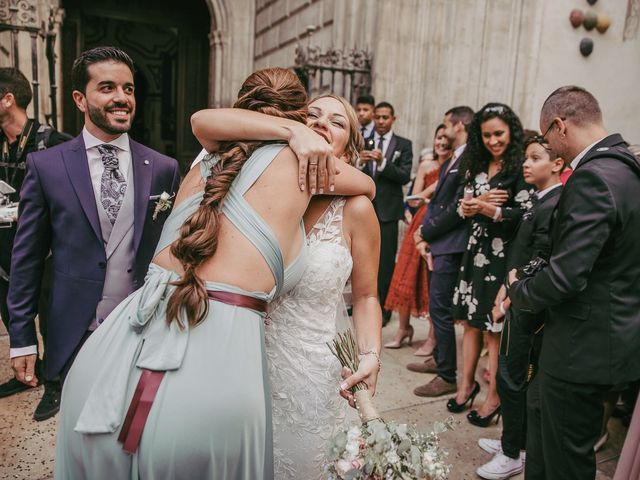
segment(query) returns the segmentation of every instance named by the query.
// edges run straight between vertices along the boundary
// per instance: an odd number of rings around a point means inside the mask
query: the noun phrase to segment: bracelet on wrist
[[[372,355],[376,358],[378,365],[379,372],[381,369],[381,360],[379,355],[377,351],[372,349],[373,350],[370,350],[363,352],[360,353],[359,356]]]

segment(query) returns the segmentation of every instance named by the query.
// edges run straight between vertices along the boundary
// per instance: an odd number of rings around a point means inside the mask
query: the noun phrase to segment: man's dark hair
[[[584,88],[572,85],[559,88],[549,95],[543,105],[541,112],[541,119],[544,124],[550,124],[554,117],[559,117],[565,120],[571,120],[575,125],[602,124],[602,113],[598,102],[594,96]]]
[[[373,96],[371,95],[362,95],[357,97],[356,104],[366,104],[375,107],[375,100]]]
[[[395,116],[394,107],[388,102],[383,102],[385,101],[378,103],[375,107],[376,110],[380,108],[388,108],[390,111],[392,116]]]
[[[3,68],[0,68],[0,99],[9,93],[13,94],[17,106],[23,109],[26,109],[32,98],[32,91],[29,82],[22,72],[19,69],[11,67],[7,67]]]
[[[452,108],[445,112],[445,116],[451,114],[450,122],[454,125],[461,121],[465,128],[465,131],[469,132],[469,127],[473,119],[474,113],[473,109],[467,106],[457,106]]]
[[[85,93],[86,87],[90,79],[88,67],[94,64],[107,61],[111,61],[125,64],[134,74],[134,65],[130,56],[125,52],[115,47],[101,46],[82,52],[78,58],[74,61],[71,74],[72,80],[72,86],[73,90],[77,90]]]

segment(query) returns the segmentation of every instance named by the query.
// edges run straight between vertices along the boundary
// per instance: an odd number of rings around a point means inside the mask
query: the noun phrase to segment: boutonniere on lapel
[[[172,200],[175,196],[175,194],[170,195],[165,190],[159,195],[154,195],[150,197],[150,200],[156,200],[155,207],[152,218],[155,221],[157,217],[160,212],[168,210],[172,207]]]
[[[392,162],[394,162],[401,157],[401,152],[396,150],[397,151],[394,151],[392,159]]]

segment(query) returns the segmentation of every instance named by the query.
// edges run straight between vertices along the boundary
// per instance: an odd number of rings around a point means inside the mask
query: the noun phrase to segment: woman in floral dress
[[[472,402],[479,389],[475,376],[484,331],[489,351],[489,391],[483,405],[477,410],[472,410],[467,416],[470,422],[478,426],[487,426],[500,411],[500,400],[496,391],[495,378],[497,367],[499,332],[503,324],[494,322],[491,314],[497,294],[506,274],[506,251],[509,241],[522,214],[530,204],[532,192],[522,177],[523,145],[523,130],[519,119],[507,105],[496,103],[489,103],[475,115],[469,129],[468,143],[462,158],[460,171],[465,179],[465,195],[458,212],[466,218],[469,225],[469,238],[453,299],[453,317],[464,322],[463,353],[463,377],[456,397],[449,400],[447,406],[451,412],[462,411],[467,401]]]

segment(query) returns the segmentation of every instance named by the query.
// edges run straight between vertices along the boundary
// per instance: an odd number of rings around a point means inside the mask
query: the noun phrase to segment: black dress
[[[501,170],[489,180],[487,172],[478,173],[471,183],[474,189],[474,196],[478,196],[494,188],[506,189],[509,194],[508,200],[502,205],[502,221],[495,222],[490,218],[480,214],[467,219],[469,226],[469,239],[463,258],[453,299],[453,314],[455,319],[467,320],[471,326],[483,330],[500,331],[503,324],[493,325],[491,313],[497,294],[507,272],[507,248],[522,214],[530,207],[534,189],[523,180],[521,168],[509,174]]]

